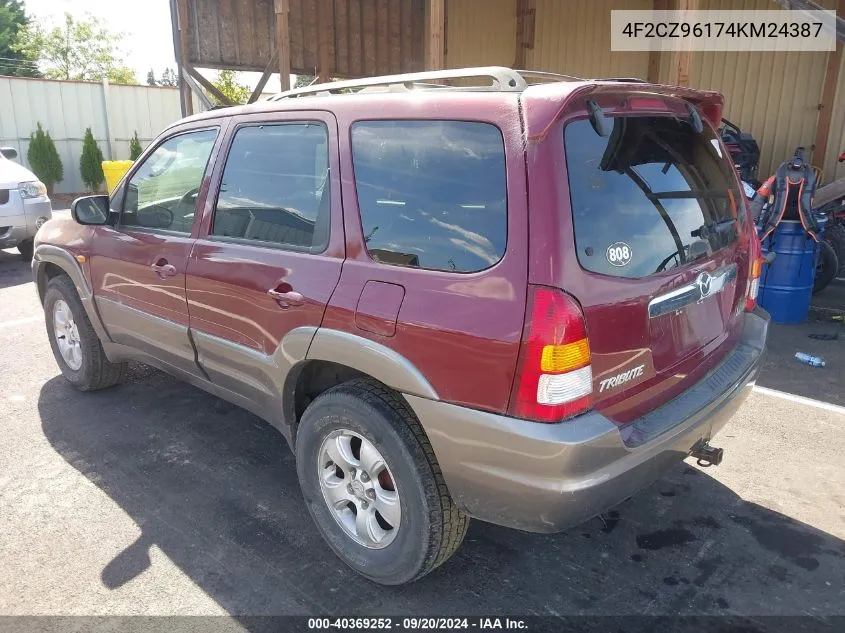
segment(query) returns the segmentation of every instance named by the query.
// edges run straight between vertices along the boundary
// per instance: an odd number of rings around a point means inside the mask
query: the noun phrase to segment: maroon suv
[[[254,413],[276,426],[295,450],[298,476],[307,506],[325,540],[345,563],[375,582],[398,585],[420,577],[447,560],[463,540],[470,517],[531,531],[555,532],[577,524],[627,498],[687,455],[718,464],[722,452],[707,443],[739,407],[754,382],[766,340],[768,316],[755,306],[760,249],[730,157],[714,129],[722,119],[720,94],[623,80],[583,80],[486,68],[379,78],[298,89],[257,104],[203,113],[175,123],[154,141],[110,196],[75,200],[71,220],[51,220],[38,233],[33,265],[52,349],[64,376],[83,392],[117,384],[128,360],[147,362]]]

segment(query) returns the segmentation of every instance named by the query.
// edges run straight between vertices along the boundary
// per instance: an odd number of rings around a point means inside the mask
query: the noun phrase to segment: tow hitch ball
[[[693,446],[690,456],[697,458],[697,465],[702,467],[717,466],[721,463],[724,451],[722,448],[718,448],[712,447],[707,441],[701,440]]]

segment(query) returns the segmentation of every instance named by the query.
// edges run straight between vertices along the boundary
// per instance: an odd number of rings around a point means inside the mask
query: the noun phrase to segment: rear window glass
[[[506,176],[503,137],[498,128],[487,123],[452,121],[385,121],[360,121],[352,126],[352,151],[357,194],[365,243],[371,258],[381,263],[436,270],[467,272],[483,270],[497,263],[504,254],[506,239]]]
[[[668,116],[614,117],[612,133],[605,138],[598,135],[588,120],[574,121],[566,126],[564,136],[576,245],[580,264],[587,270],[621,277],[638,278],[683,266],[689,262],[708,257],[736,240],[744,211],[742,194],[738,190],[729,159],[712,130],[706,126],[702,133],[696,133],[688,121]]]

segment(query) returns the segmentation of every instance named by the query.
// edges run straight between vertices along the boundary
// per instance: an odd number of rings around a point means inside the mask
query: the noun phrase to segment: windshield
[[[668,116],[625,116],[613,118],[613,131],[605,138],[598,135],[588,120],[577,120],[567,125],[564,132],[568,174],[578,259],[584,269],[615,276],[638,278],[669,270],[706,257],[736,241],[743,221],[742,195],[738,189],[729,159],[713,131],[707,127],[698,134],[688,121]]]

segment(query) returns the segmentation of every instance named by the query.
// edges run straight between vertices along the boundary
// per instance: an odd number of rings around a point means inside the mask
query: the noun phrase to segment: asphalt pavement
[[[298,490],[293,459],[282,437],[256,417],[153,369],[134,364],[127,384],[98,393],[77,393],[62,379],[51,353],[28,266],[11,250],[0,253],[0,614],[72,615],[317,614],[357,615],[540,614],[638,614],[845,615],[845,408],[845,327],[829,320],[773,329],[769,354],[757,390],[713,443],[725,448],[725,460],[719,468],[699,468],[691,460],[677,465],[662,480],[602,517],[558,535],[534,535],[473,521],[462,549],[445,565],[412,586],[384,588],[357,577],[333,556],[311,524]],[[821,353],[829,366],[817,370],[790,359],[796,350]],[[816,341],[807,336],[817,332],[838,332],[838,341]]]

